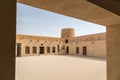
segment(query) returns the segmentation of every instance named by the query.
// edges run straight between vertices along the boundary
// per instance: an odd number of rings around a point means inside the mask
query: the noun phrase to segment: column
[[[16,41],[15,43],[16,37],[16,0],[0,0],[0,11],[1,9],[0,14],[0,38],[1,36],[0,41],[0,80],[15,80],[15,47],[16,43],[15,45]]]
[[[116,24],[118,25],[108,26],[107,29],[107,80],[120,80],[120,24]]]

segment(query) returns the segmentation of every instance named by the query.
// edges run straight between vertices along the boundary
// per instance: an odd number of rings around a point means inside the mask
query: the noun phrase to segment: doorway
[[[66,55],[68,55],[69,51],[69,47],[66,47]]]
[[[79,54],[79,47],[76,47],[76,54]]]
[[[86,56],[87,54],[87,47],[85,45],[83,48],[83,56]]]
[[[52,53],[55,53],[56,49],[55,51],[55,47],[52,47]]]
[[[58,43],[58,53],[60,51],[60,47]]]
[[[21,56],[21,43],[17,43],[16,46],[16,56]]]
[[[39,49],[39,53],[42,54],[44,54],[44,47],[40,47]]]

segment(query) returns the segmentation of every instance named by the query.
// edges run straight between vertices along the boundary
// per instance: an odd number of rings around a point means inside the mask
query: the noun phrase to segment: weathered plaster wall
[[[108,26],[107,29],[107,77],[108,79],[106,80],[120,80],[120,24],[116,24],[118,25]]]

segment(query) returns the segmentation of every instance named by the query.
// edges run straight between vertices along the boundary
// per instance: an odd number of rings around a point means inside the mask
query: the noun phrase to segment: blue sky
[[[51,12],[44,10],[32,7],[27,5],[22,5],[24,4],[17,3],[17,34],[35,35],[40,36],[47,36],[60,37],[61,35],[61,29],[64,28],[74,28],[75,30],[75,35],[78,36],[90,34],[100,33],[102,32],[106,32],[106,28],[103,26],[87,22],[77,19],[62,15]]]

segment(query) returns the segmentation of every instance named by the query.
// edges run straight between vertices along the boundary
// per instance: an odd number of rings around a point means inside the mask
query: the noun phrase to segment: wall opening
[[[18,57],[21,56],[21,43],[16,43],[16,52]]]
[[[47,55],[47,52],[49,55],[53,53],[54,55],[58,53],[57,52],[61,53],[63,55],[67,55],[67,58],[69,54],[87,55],[88,49],[87,51],[87,46],[83,47],[82,47],[81,43],[85,43],[89,41],[90,43],[91,38],[87,39],[88,38],[81,39],[77,39],[76,36],[86,35],[89,34],[93,34],[94,30],[92,29],[96,29],[96,33],[100,33],[98,32],[100,29],[102,30],[104,29],[99,28],[99,26],[94,25],[94,26],[88,23],[75,19],[64,16],[63,19],[61,17],[63,16],[58,16],[60,15],[56,14],[57,16],[54,17],[53,12],[49,14],[49,12],[45,13],[44,11],[46,10],[42,10],[38,9],[36,12],[36,9],[30,10],[30,8],[25,10],[25,6],[21,8],[21,12],[19,12],[17,24],[17,33],[22,35],[23,36],[18,38],[20,39],[16,41],[23,43],[20,45],[24,44],[22,47],[22,51],[20,51],[26,56],[31,56],[32,54],[36,55],[45,54]],[[69,36],[67,36],[64,39],[59,36],[61,32],[60,30],[63,28],[70,28],[68,27],[74,28],[76,31],[75,37],[72,37],[74,39],[69,39],[68,37],[72,38]],[[22,66],[24,66],[24,70],[22,71],[26,71],[25,68],[26,67],[29,65],[30,66],[35,67],[37,72],[36,71],[34,76],[36,76],[38,72],[43,70],[39,70],[41,66],[42,68],[44,64],[43,65],[39,63],[39,62],[43,62],[41,61],[43,60],[39,61],[39,59],[35,61],[37,63],[38,61],[38,67],[40,64],[40,67],[38,68],[30,63],[31,64],[26,65],[26,64]],[[18,76],[26,76],[26,74],[33,73],[28,71],[25,75],[23,74],[20,75],[21,71],[22,70],[16,70],[18,71],[17,78],[20,79],[22,78]],[[54,61],[57,61],[58,59],[57,57],[55,60],[51,59],[52,61],[47,64],[47,68],[48,67],[49,63],[51,67],[52,63],[54,64]],[[26,50],[26,55],[24,54],[25,52],[24,50],[25,46],[30,46],[30,48]],[[32,49],[35,45],[36,49]],[[37,75],[38,80],[39,80],[40,77],[38,76]],[[29,61],[33,61],[32,60],[28,60],[28,62],[29,63]],[[48,61],[50,60],[45,60],[45,62]],[[66,27],[61,27],[63,26],[68,26]],[[21,69],[21,68],[17,66],[19,68],[17,69]],[[60,68],[60,66],[56,67],[59,68]],[[34,37],[34,36],[38,36],[36,37],[38,38]],[[40,37],[39,39],[38,37],[39,35]],[[40,56],[38,57],[42,57],[44,56]],[[52,71],[54,72],[54,68]],[[47,71],[45,70],[43,71],[45,72]],[[32,79],[36,77],[34,77],[33,78],[29,78]],[[97,30],[96,27],[98,28],[98,29]],[[30,35],[31,37],[31,38],[29,37]],[[34,56],[33,59],[35,59]],[[46,59],[45,56],[44,59]],[[82,23],[83,23],[85,24],[81,24]],[[52,37],[53,39],[50,38]],[[57,64],[59,61],[56,63]],[[19,65],[21,64],[16,64]],[[48,80],[50,79],[45,79]],[[28,9],[28,13],[27,11]],[[82,27],[80,26],[82,25]],[[77,45],[76,43],[77,41]],[[79,49],[80,47],[80,51]],[[70,62],[69,60],[68,62]],[[46,67],[45,65],[44,67]],[[71,67],[70,65],[69,67]],[[29,77],[31,77],[30,75]],[[44,76],[40,76],[42,77]],[[33,79],[35,80],[37,79]],[[41,80],[43,80],[42,78]],[[20,15],[21,14],[23,15]],[[65,20],[67,21],[64,21]],[[68,24],[65,24],[66,23]],[[27,36],[24,36],[25,35]],[[57,39],[58,38],[60,39]],[[68,44],[65,44],[66,43]],[[74,63],[73,64],[74,66]],[[79,63],[78,64],[79,66]]]
[[[47,53],[50,53],[50,47],[48,45],[47,49]]]
[[[35,47],[32,47],[32,51],[33,49],[32,53],[35,54],[37,53],[37,47],[33,46]]]
[[[53,47],[52,48],[52,53],[55,53],[56,50],[55,49],[57,48]]]
[[[60,50],[60,45],[59,44],[57,45],[58,51],[59,53]]]
[[[39,52],[40,54],[44,54],[44,47],[39,47]]]
[[[69,47],[67,45],[66,50],[66,55],[70,54],[69,53]]]
[[[31,47],[27,46],[25,48],[25,54],[30,54],[30,48]]]
[[[67,40],[66,38],[65,43],[68,43],[68,39]]]
[[[76,54],[79,54],[79,47],[76,47]]]
[[[83,56],[86,56],[87,54],[87,46],[84,46],[82,50],[83,50]]]

